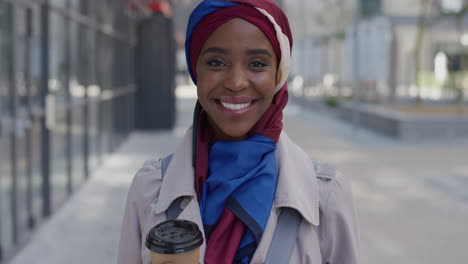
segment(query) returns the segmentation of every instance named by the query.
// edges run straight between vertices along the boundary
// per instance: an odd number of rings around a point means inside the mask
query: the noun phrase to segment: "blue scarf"
[[[202,218],[207,238],[215,227],[225,207],[229,210],[247,226],[235,258],[235,262],[248,263],[259,243],[265,229],[273,203],[276,190],[277,178],[277,173],[275,156],[276,142],[264,136],[253,136],[243,141],[220,141],[213,144],[209,156],[209,175],[204,184],[200,205]]]

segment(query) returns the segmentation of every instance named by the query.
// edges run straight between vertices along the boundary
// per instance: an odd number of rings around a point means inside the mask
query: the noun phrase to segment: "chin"
[[[237,140],[241,140],[246,139],[250,130],[251,129],[225,129],[223,131],[226,136],[228,136],[233,139]]]

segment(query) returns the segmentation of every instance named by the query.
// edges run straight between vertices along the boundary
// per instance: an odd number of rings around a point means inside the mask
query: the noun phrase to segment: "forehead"
[[[204,44],[204,49],[213,46],[219,46],[237,48],[259,48],[268,49],[272,51],[274,50],[269,40],[261,30],[256,26],[247,21],[240,18],[234,18],[225,23],[215,30],[209,37]]]

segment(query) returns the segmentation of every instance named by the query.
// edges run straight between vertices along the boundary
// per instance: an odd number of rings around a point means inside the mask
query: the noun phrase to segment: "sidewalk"
[[[155,133],[134,132],[126,142],[113,154],[106,159],[102,167],[93,173],[93,177],[83,185],[81,189],[40,228],[26,247],[12,260],[10,264],[94,264],[115,263],[120,228],[127,191],[133,176],[146,160],[171,153],[191,122],[191,112],[195,104],[194,100],[183,99],[178,102],[179,115],[181,115],[174,130]]]
[[[352,136],[350,125],[332,118],[323,112],[313,112],[291,104],[285,112],[285,129],[291,138],[314,158],[336,164],[352,181],[362,232],[362,264],[457,263],[468,258],[468,230],[466,223],[468,212],[468,140],[428,142],[400,142],[363,130]],[[116,153],[109,157],[101,168],[93,173],[93,177],[47,222],[40,228],[31,241],[10,264],[76,264],[91,264],[114,263],[119,235],[121,219],[127,191],[133,175],[146,159],[170,153],[183,135],[190,123],[194,100],[184,99],[178,102],[180,120],[174,130],[155,133],[133,133],[129,139]]]

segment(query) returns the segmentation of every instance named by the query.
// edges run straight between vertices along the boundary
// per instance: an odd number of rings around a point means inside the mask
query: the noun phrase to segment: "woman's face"
[[[204,44],[196,64],[198,100],[208,115],[208,119],[213,129],[215,140],[241,140],[246,138],[247,134],[260,118],[270,105],[275,93],[277,66],[277,58],[271,44],[262,31],[252,24],[238,17],[227,22],[214,31]]]

